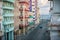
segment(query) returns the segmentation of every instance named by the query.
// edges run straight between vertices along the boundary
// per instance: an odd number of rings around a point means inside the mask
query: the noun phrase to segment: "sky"
[[[49,1],[47,0],[39,0],[38,2],[38,6],[40,9],[40,14],[43,15],[48,15],[49,14],[49,10],[50,6],[49,5]]]

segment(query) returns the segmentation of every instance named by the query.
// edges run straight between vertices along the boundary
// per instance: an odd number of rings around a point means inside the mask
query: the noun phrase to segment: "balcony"
[[[11,14],[6,14],[2,16],[6,17],[13,17],[15,15]]]
[[[27,0],[19,0],[19,3],[22,4],[28,4],[29,6],[29,1]]]
[[[60,27],[58,27],[54,26],[53,28],[52,26],[50,30],[55,30],[53,31],[57,30],[56,31],[59,30],[60,30]]]
[[[22,17],[24,16],[19,16],[19,19],[28,18],[30,18],[28,16]]]
[[[12,21],[6,21],[2,24],[6,25],[14,23],[14,21],[10,20]]]
[[[35,18],[33,16],[29,16],[29,18]]]
[[[19,11],[23,11],[22,7],[21,9],[20,7]]]
[[[23,16],[19,16],[19,19],[23,19]]]
[[[33,20],[32,22],[29,22],[29,25],[34,25],[34,24]]]
[[[28,19],[30,17],[26,16],[25,19]]]
[[[27,9],[24,10],[29,12],[29,9],[25,8]]]
[[[15,29],[13,28],[15,27],[8,27],[10,28],[5,28],[5,32],[9,32]]]
[[[27,15],[26,13],[25,18],[29,18],[28,13]]]
[[[28,26],[28,24],[19,24],[19,29],[23,29],[23,28]]]
[[[14,0],[2,0],[4,1],[14,3]]]
[[[7,9],[10,10],[8,9],[12,10],[15,8],[11,7],[1,7],[4,9]]]

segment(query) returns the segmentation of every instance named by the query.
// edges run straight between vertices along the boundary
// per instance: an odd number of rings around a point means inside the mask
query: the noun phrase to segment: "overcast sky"
[[[40,14],[43,15],[48,15],[49,13],[49,8],[50,8],[48,0],[39,0],[38,2],[38,6],[40,9]]]

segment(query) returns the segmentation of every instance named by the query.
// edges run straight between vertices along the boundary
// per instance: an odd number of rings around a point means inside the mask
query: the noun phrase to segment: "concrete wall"
[[[14,25],[15,31],[19,29],[19,22],[20,24],[19,15],[20,17],[19,8],[18,1],[16,0],[14,4]]]
[[[53,0],[54,5],[53,3],[54,6],[53,9],[54,12],[60,12],[60,0]]]

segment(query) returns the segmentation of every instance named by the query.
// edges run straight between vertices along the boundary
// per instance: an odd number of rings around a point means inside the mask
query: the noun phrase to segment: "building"
[[[51,21],[50,34],[51,40],[60,40],[60,36],[59,38],[60,34],[60,22],[59,24],[60,20],[60,10],[59,12],[60,8],[60,0],[49,0],[50,2],[50,9],[51,17]]]
[[[37,8],[37,12],[36,16],[37,14],[36,18],[37,16],[36,23],[37,24],[41,23],[40,22],[40,10],[38,6]]]
[[[32,10],[34,19],[33,17],[33,19],[36,25],[37,17],[37,7],[38,3],[37,5],[37,0],[32,0]]]
[[[2,4],[3,4],[2,0],[0,0],[0,40],[3,40],[4,32],[3,33],[4,30],[2,24],[2,18],[3,20],[2,15],[2,11],[3,13],[2,8]]]
[[[2,7],[3,11],[2,15],[3,17],[3,21],[4,33],[4,40],[14,40],[14,17],[13,19],[14,15],[13,12],[14,8],[13,4],[14,6],[13,2],[14,4],[14,0],[3,0],[2,3],[3,1],[3,6]]]
[[[15,0],[14,5],[14,31],[15,35],[18,35],[19,33],[19,26],[20,22],[19,15],[20,17],[19,5],[19,1],[17,0]]]
[[[33,17],[34,19],[33,15],[33,12],[29,12],[29,17],[28,21],[29,25],[30,26],[34,25]]]
[[[30,28],[32,27],[30,26],[35,24],[35,20],[37,21],[38,23],[39,17],[38,14],[39,16],[39,9],[36,7],[37,5],[35,1],[37,0],[32,1],[34,0],[16,0],[14,4],[15,4],[14,17],[14,19],[15,23],[14,21],[15,30],[18,30],[19,29],[19,34],[26,34],[24,33],[28,32],[29,28]],[[24,25],[25,27],[26,28],[23,27]],[[38,20],[35,19],[37,19],[38,18]],[[35,4],[36,4],[36,5],[35,6]],[[33,11],[34,11],[34,12],[33,13]],[[25,18],[25,16],[26,16],[26,17]],[[36,24],[37,24],[37,23],[36,22]],[[18,27],[19,25],[19,28]],[[17,33],[18,33],[18,32],[17,31]]]
[[[21,29],[23,35],[24,34],[25,36],[26,32],[26,29],[28,25],[28,21],[29,15],[28,16],[29,10],[29,0],[19,0],[19,9],[20,13],[18,14],[20,14],[19,18],[20,20],[19,29]]]
[[[32,20],[33,22],[29,22],[34,24],[37,24],[37,22],[39,21],[38,13],[40,17],[39,8],[38,8],[38,1],[37,0],[30,0],[30,12],[32,12],[33,16],[31,19],[33,18],[33,20]],[[37,20],[38,19],[38,20]],[[37,22],[36,22],[37,21]]]
[[[28,22],[29,20],[29,25],[33,25],[34,23],[33,18],[35,17],[33,17],[32,6],[33,8],[32,4],[32,0],[30,0],[29,5],[30,5],[29,10],[30,10],[29,13],[29,17]]]
[[[40,18],[39,20],[40,16],[39,10],[38,6],[38,4],[37,0],[30,0],[30,2],[29,0],[30,5],[29,9],[30,7],[29,11],[30,9],[29,14],[28,24],[29,24],[28,28],[28,32],[35,28],[36,26],[34,25],[39,24]]]

